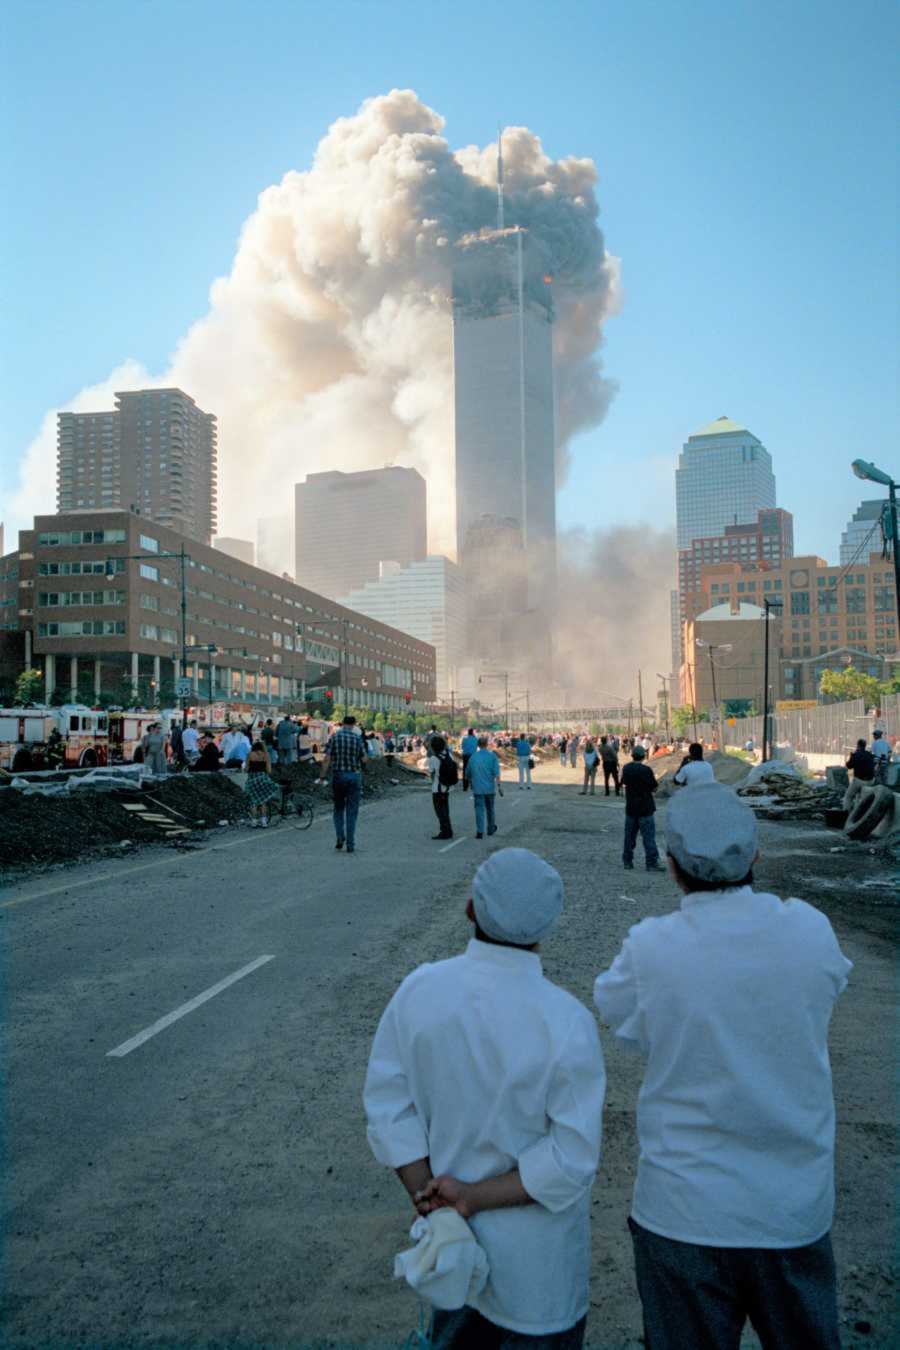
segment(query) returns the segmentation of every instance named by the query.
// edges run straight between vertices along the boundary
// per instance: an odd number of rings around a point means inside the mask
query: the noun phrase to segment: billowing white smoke
[[[418,467],[429,484],[429,547],[452,552],[454,523],[451,465],[449,277],[453,244],[460,236],[496,223],[496,146],[451,151],[442,135],[443,120],[410,90],[368,100],[355,116],[336,121],[320,144],[310,171],[290,173],[263,194],[243,229],[231,274],[212,286],[210,310],[179,343],[169,370],[152,382],[139,372],[126,381],[123,370],[69,406],[112,406],[106,391],[155,383],[180,386],[219,418],[222,491],[220,517],[222,533],[252,537],[255,519],[288,508],[293,486],[308,472],[334,468],[350,471],[393,463]],[[533,132],[513,127],[504,133],[506,223],[526,226],[541,243],[553,281],[561,464],[571,435],[601,419],[611,392],[597,359],[603,321],[616,304],[617,273],[597,224],[596,171],[590,159],[550,160]],[[17,514],[53,509],[55,427],[50,417],[27,457]]]

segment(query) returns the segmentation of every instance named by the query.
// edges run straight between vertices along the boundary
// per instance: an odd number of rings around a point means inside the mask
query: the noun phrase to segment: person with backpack
[[[458,782],[458,768],[455,760],[449,750],[443,736],[435,733],[430,736],[430,752],[426,763],[431,776],[433,806],[439,823],[439,833],[432,838],[438,840],[452,839],[453,835],[449,806],[449,793]]]

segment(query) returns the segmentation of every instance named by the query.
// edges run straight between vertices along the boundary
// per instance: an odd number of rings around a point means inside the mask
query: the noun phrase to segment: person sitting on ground
[[[688,755],[673,778],[676,785],[683,786],[692,786],[715,781],[715,777],[712,765],[703,759],[703,746],[696,742],[690,745]]]
[[[849,756],[846,762],[846,767],[853,771],[854,779],[863,782],[873,782],[875,775],[875,757],[866,747],[866,740],[861,738],[857,742],[856,750]]]
[[[465,913],[475,932],[463,955],[421,966],[404,980],[383,1014],[373,1043],[364,1090],[369,1144],[378,1162],[395,1169],[419,1215],[450,1207],[466,1220],[487,1258],[490,1278],[480,1293],[470,1295],[461,1309],[433,1311],[429,1344],[440,1350],[530,1345],[578,1350],[583,1344],[589,1297],[591,1191],[599,1160],[606,1074],[595,1021],[576,999],[544,977],[538,948],[556,927],[563,909],[564,887],[558,872],[531,851],[516,848],[496,851],[476,871]]]
[[[827,1043],[829,1019],[851,971],[825,915],[802,900],[753,891],[753,868],[758,858],[758,828],[754,814],[732,789],[712,782],[675,795],[668,807],[666,829],[670,874],[683,895],[680,910],[633,926],[612,967],[595,982],[594,1001],[617,1037],[648,1058],[637,1106],[639,1161],[630,1223],[647,1350],[737,1347],[748,1316],[763,1346],[789,1350],[835,1350],[840,1345],[830,1233],[834,1204],[834,1106]]]
[[[207,730],[202,733],[199,756],[191,766],[192,770],[200,772],[218,772],[221,767],[221,752],[215,741],[211,731]]]

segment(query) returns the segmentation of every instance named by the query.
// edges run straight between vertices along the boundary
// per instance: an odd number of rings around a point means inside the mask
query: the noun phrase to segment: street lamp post
[[[125,561],[138,560],[155,562],[161,559],[178,559],[180,566],[180,582],[181,600],[180,605],[181,627],[181,648],[182,652],[181,667],[182,678],[186,677],[187,655],[187,610],[186,565],[191,559],[182,545],[178,552],[170,551],[132,555],[108,556],[106,560],[106,579],[114,580],[116,575],[115,564],[118,560]],[[186,726],[187,700],[182,694],[179,698],[182,711],[182,727]]]
[[[895,600],[897,612],[898,632],[898,640],[900,640],[900,522],[898,522],[897,483],[890,475],[876,467],[873,463],[859,459],[854,461],[851,466],[855,475],[861,479],[878,483],[888,488],[889,499],[888,504],[888,532],[891,540],[895,586]]]
[[[771,739],[769,720],[769,617],[771,610],[780,610],[783,606],[783,601],[763,596],[764,616],[764,682],[762,763],[766,762]]]
[[[669,687],[670,678],[657,672],[657,678],[662,681],[665,700],[666,714],[666,736],[667,744],[670,743],[670,698]]]

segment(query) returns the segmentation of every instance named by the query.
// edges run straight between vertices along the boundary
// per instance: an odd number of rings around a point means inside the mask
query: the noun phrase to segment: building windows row
[[[126,630],[125,620],[114,621],[110,620],[87,620],[83,621],[38,623],[38,638],[76,636],[124,636]]]
[[[125,561],[121,559],[109,560],[111,566],[107,566],[107,560],[96,560],[53,562],[38,562],[38,575],[43,576],[96,575],[105,575],[108,571],[113,570],[118,573],[125,572]]]
[[[37,542],[40,547],[66,546],[89,544],[102,544],[125,543],[127,536],[125,530],[112,529],[108,530],[92,530],[61,532],[53,532],[39,533]]]
[[[76,606],[122,605],[126,603],[126,591],[110,590],[58,592],[38,592],[38,607]]]
[[[148,640],[157,641],[173,645],[177,645],[177,635],[174,629],[148,624],[141,624],[139,627],[139,634],[141,638]]]

